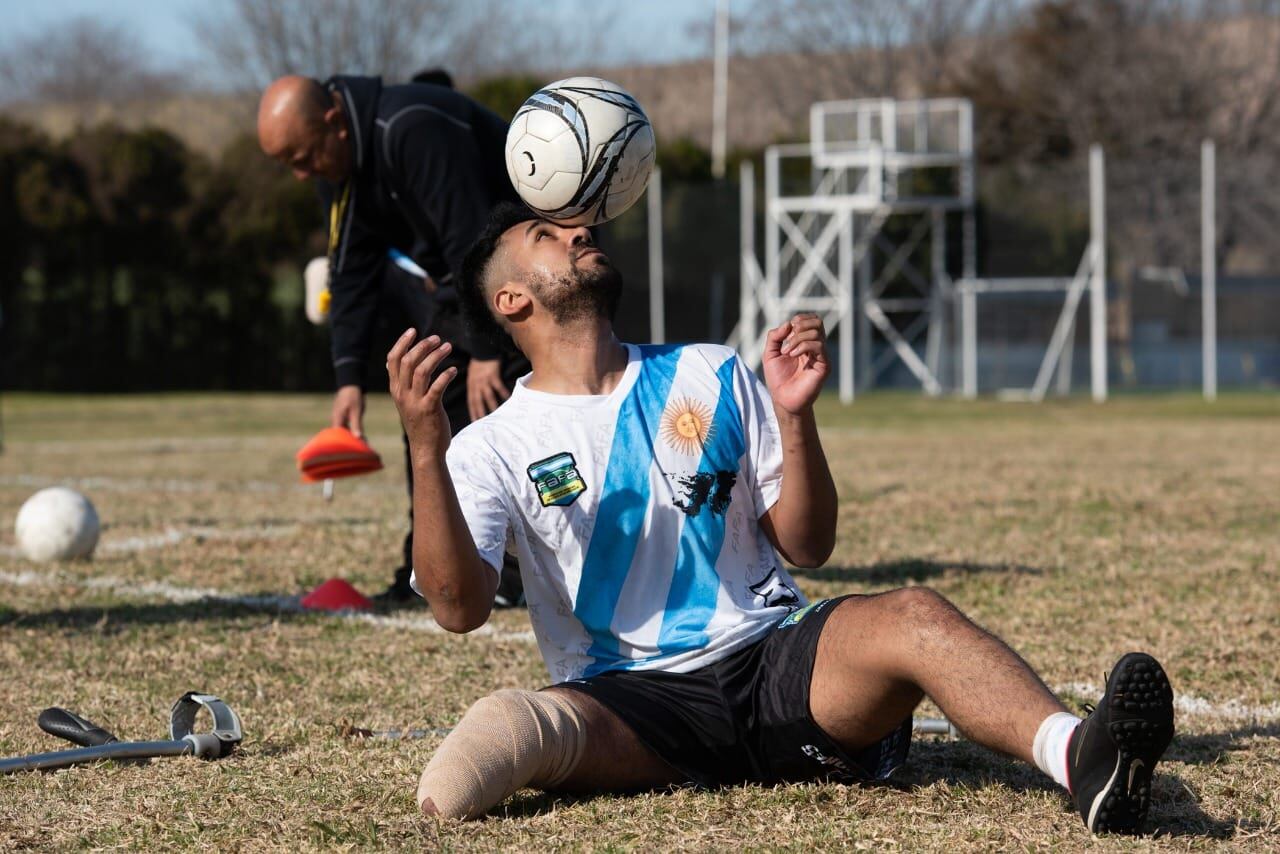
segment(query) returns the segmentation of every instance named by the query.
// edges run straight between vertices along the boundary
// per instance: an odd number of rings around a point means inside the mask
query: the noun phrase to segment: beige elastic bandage
[[[578,764],[585,748],[585,727],[583,717],[564,696],[556,693],[503,689],[476,702],[440,746],[422,774],[416,795],[420,809],[429,798],[439,816],[457,819],[477,818],[526,785],[549,790],[565,780]]]

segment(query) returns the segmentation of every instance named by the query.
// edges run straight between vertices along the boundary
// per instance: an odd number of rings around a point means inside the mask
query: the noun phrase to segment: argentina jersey
[[[611,394],[595,396],[549,394],[530,389],[522,378],[505,405],[464,429],[453,441],[446,459],[465,518],[482,557],[496,569],[509,547],[519,560],[532,626],[553,681],[565,681],[616,669],[689,671],[712,663],[758,639],[804,601],[757,522],[779,497],[783,461],[775,417],[766,389],[730,348],[712,345],[628,346],[629,361],[621,380]]]

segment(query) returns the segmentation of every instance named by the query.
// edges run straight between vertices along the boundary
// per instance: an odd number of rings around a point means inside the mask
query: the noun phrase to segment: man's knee
[[[849,641],[863,646],[870,640],[878,639],[897,647],[909,643],[909,637],[937,629],[944,630],[957,618],[964,619],[963,615],[941,594],[927,587],[911,586],[875,594],[848,597],[837,607],[837,616],[831,622],[841,627],[831,637],[832,642]]]
[[[506,689],[477,701],[445,740],[424,770],[417,791],[418,806],[426,814],[458,819],[476,818],[527,785],[551,788],[569,776],[582,758],[586,738],[584,717],[564,694]]]
[[[955,612],[955,606],[944,596],[932,588],[921,586],[912,586],[895,589],[882,595],[893,601],[894,608],[906,613],[921,616],[935,616],[947,612]]]
[[[958,619],[963,620],[963,615],[945,596],[930,588],[919,586],[899,588],[882,595],[887,599],[886,605],[898,624],[908,629],[912,634],[924,639],[948,632]]]

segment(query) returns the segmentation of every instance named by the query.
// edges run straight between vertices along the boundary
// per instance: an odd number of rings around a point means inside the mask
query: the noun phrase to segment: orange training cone
[[[344,427],[331,427],[321,430],[296,453],[297,465],[304,482],[317,482],[329,479],[365,474],[382,468],[381,457],[362,439],[357,437]]]
[[[338,578],[331,578],[318,586],[300,601],[303,609],[332,611],[351,610],[369,610],[373,607],[371,601],[360,593],[357,589],[344,579]]]

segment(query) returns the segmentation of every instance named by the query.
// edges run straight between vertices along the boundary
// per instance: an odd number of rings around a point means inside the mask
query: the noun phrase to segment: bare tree
[[[1198,265],[1199,149],[1202,139],[1214,138],[1219,148],[1222,254],[1230,254],[1244,239],[1258,248],[1270,246],[1266,227],[1280,218],[1280,206],[1272,199],[1280,158],[1280,20],[1273,0],[1058,0],[1032,4],[968,63],[954,70],[955,87],[976,101],[980,151],[987,164],[1044,170],[1066,159],[1080,160],[1089,144],[1101,143],[1108,153],[1110,228],[1116,237],[1115,272],[1124,280],[1135,267],[1149,264],[1193,268]],[[1280,252],[1267,248],[1269,263],[1280,265]]]
[[[83,17],[36,32],[13,37],[0,48],[0,99],[7,102],[32,101],[60,102],[76,105],[146,99],[169,93],[180,87],[182,81],[172,72],[163,71],[154,65],[131,32],[121,25],[92,18]]]
[[[774,97],[807,103],[818,98],[865,96],[932,94],[964,44],[982,32],[1010,5],[1009,0],[756,0],[740,18],[744,23],[743,41],[746,52],[776,54],[789,68]]]
[[[1221,22],[1203,52],[1203,59],[1216,84],[1215,103],[1206,135],[1217,139],[1219,148],[1220,252],[1224,259],[1238,251],[1250,257],[1249,265],[1280,270],[1280,250],[1273,238],[1280,219],[1280,203],[1272,189],[1280,183],[1280,4],[1272,0],[1238,0],[1220,5],[1235,8],[1235,17]],[[1220,15],[1224,11],[1210,4]]]
[[[440,0],[387,0],[377,4],[356,0],[233,0],[226,14],[201,18],[196,23],[210,52],[230,83],[253,89],[274,78],[294,72],[322,78],[335,71],[406,76],[431,56],[438,27],[431,24],[450,15],[449,4]]]
[[[587,9],[570,21],[548,20],[547,11],[516,0],[387,0],[375,3],[364,0],[233,0],[227,12],[218,17],[204,17],[194,22],[220,70],[233,85],[256,89],[273,78],[293,72],[321,78],[333,73],[378,74],[392,80],[404,80],[424,66],[441,66],[464,80],[502,73],[562,68],[575,62],[588,61],[606,41],[608,26],[607,9]]]

